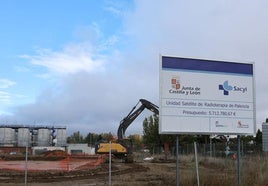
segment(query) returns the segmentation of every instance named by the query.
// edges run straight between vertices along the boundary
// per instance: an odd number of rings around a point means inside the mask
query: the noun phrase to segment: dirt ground
[[[176,171],[174,163],[153,163],[147,162],[133,163],[113,162],[111,175],[112,181],[112,185],[174,185],[175,181],[175,171]],[[99,166],[93,169],[88,170],[84,170],[64,172],[54,171],[44,172],[28,172],[27,179],[27,185],[32,186],[75,186],[104,185],[108,185],[109,181],[109,163],[104,163]],[[25,176],[24,172],[5,171],[0,173],[0,186],[11,186],[15,185],[20,186],[24,185]]]
[[[122,186],[126,185],[135,186],[149,186],[176,185],[176,162],[174,158],[169,160],[168,162],[159,159],[155,159],[152,161],[145,161],[142,159],[133,163],[125,163],[117,159],[113,159],[112,163],[111,182],[113,186]],[[27,175],[27,186],[81,186],[104,185],[109,185],[109,163],[105,162],[97,165],[92,168],[91,163],[85,163],[89,160],[79,160],[75,159],[75,163],[69,163],[71,168],[60,170],[29,171]],[[200,186],[210,186],[219,185],[224,186],[237,185],[237,165],[236,160],[223,158],[204,157],[199,159],[199,166]],[[255,158],[243,158],[242,162],[242,185],[247,186],[255,186],[259,185],[268,186],[268,164],[266,158],[257,157]],[[179,185],[184,186],[193,185],[197,185],[197,179],[195,165],[195,160],[194,156],[179,156]],[[0,186],[24,186],[25,176],[24,171],[17,171],[0,168]],[[58,162],[63,160],[58,160],[54,162],[55,166]],[[4,162],[0,160],[0,165]],[[48,162],[51,166],[52,161]],[[39,164],[38,160],[36,163]]]

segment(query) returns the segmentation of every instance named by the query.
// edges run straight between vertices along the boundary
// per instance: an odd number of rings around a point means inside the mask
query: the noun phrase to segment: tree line
[[[165,149],[165,151],[168,151],[170,147],[175,145],[176,139],[176,135],[159,135],[159,119],[158,115],[154,114],[144,119],[143,124],[143,134],[141,138],[140,135],[129,135],[128,137],[132,142],[134,147],[139,148],[146,148],[151,149],[158,145],[159,149]],[[85,137],[78,131],[67,137],[67,143],[87,143],[93,145],[99,142],[103,142],[116,141],[116,137],[111,133],[104,133],[98,134],[89,132]],[[201,144],[207,144],[211,142],[214,143],[225,143],[226,138],[221,137],[210,139],[210,135],[185,135],[179,134],[179,145],[184,146],[182,145],[191,144],[194,142]],[[258,130],[255,137],[253,136],[241,136],[241,140],[246,144],[251,143],[260,146],[262,145],[262,131]],[[236,143],[236,138],[231,138],[229,143]]]

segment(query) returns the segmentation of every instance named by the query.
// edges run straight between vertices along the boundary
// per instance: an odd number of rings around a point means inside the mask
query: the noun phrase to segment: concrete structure
[[[45,128],[40,128],[39,130],[38,128],[37,139],[37,146],[50,146],[52,142],[51,133],[49,129]]]
[[[17,143],[19,147],[21,147],[30,146],[31,136],[29,129],[30,128],[19,128],[18,131],[18,143]]]
[[[60,150],[65,152],[65,148],[63,147],[53,147],[49,146],[51,147],[32,147],[32,155],[38,155],[48,151]]]
[[[68,148],[68,154],[84,155],[91,155],[95,154],[95,148],[93,147],[88,146],[88,144],[68,144],[67,150]]]
[[[14,145],[16,142],[16,134],[14,129],[10,128],[0,128],[0,146],[14,146]]]
[[[268,150],[268,123],[263,123],[262,126],[262,140],[263,152],[266,152],[267,154]]]
[[[67,143],[66,131],[66,127],[58,126],[42,126],[20,125],[0,125],[0,146],[5,147],[25,147],[26,145],[30,147],[31,146],[53,146],[52,140],[58,143],[54,144],[60,147],[63,146],[65,147]],[[57,136],[55,133],[57,130]],[[56,139],[52,139],[56,137]]]
[[[67,144],[66,129],[57,129],[56,140],[56,146],[66,146]]]

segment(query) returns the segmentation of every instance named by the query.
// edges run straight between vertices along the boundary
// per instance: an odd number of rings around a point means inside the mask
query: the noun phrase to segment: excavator
[[[111,148],[111,153],[117,157],[126,161],[124,162],[133,162],[132,149],[132,144],[131,140],[127,139],[125,135],[126,130],[130,125],[142,112],[145,108],[149,110],[158,115],[159,113],[158,109],[159,107],[152,103],[144,99],[140,99],[138,103],[134,106],[127,116],[121,120],[117,133],[117,141],[115,142],[107,143],[101,142],[96,144],[95,149],[96,154],[109,154]],[[140,102],[141,104],[136,110],[136,108]]]

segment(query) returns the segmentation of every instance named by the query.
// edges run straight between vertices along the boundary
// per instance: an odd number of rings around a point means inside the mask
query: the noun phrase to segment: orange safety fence
[[[68,156],[61,160],[49,161],[44,161],[40,160],[36,161],[28,160],[27,163],[27,170],[30,171],[70,171],[81,170],[92,169],[105,162],[107,155],[91,155],[93,156],[82,157],[84,158],[73,156]],[[9,170],[20,171],[24,171],[26,166],[25,167],[26,163],[27,162],[19,160],[21,161],[0,161],[0,170]]]
[[[95,168],[97,166],[105,162],[107,155],[98,155],[96,156],[87,156],[87,158],[82,158],[78,156],[69,156],[64,159],[60,161],[60,163],[62,170],[70,171],[75,170],[82,170]]]

